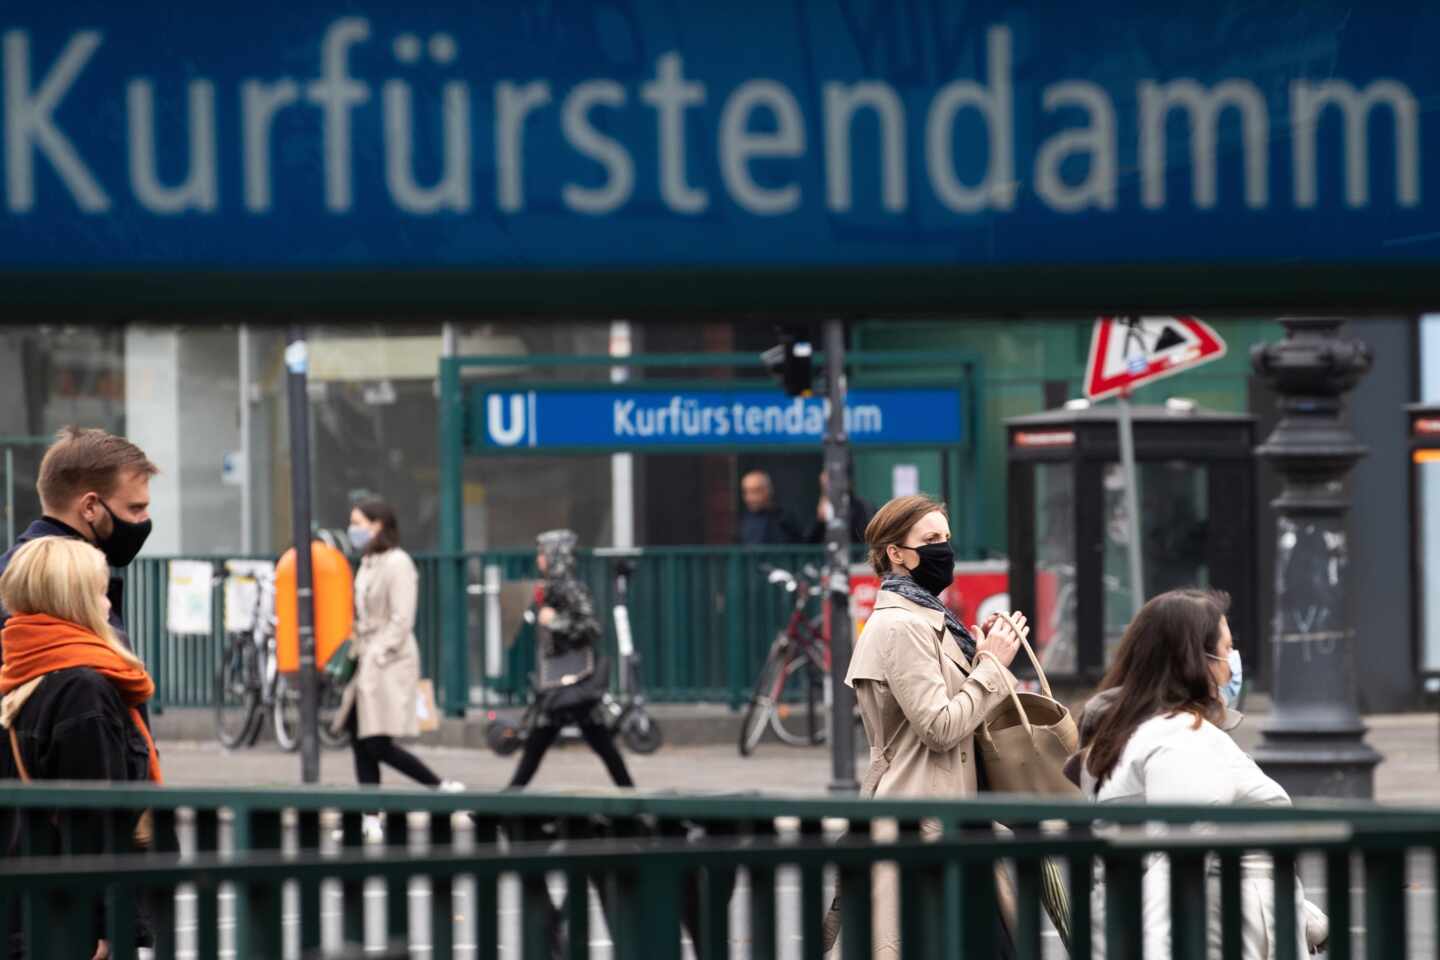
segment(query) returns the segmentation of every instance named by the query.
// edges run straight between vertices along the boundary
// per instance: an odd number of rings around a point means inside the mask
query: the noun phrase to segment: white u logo
[[[497,446],[512,447],[517,445],[526,437],[526,397],[522,394],[509,394],[510,407],[509,424],[505,423],[503,403],[504,397],[498,394],[492,394],[487,399],[487,412],[486,421],[488,434]]]

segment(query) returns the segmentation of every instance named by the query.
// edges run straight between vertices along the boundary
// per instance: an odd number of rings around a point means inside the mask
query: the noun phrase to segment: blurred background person
[[[598,649],[602,633],[588,589],[575,576],[576,535],[570,530],[551,530],[537,536],[537,567],[542,578],[537,599],[537,661],[540,665],[541,681],[536,690],[535,720],[526,735],[523,753],[509,786],[513,789],[527,786],[564,726],[577,725],[586,743],[600,757],[617,787],[635,786],[615,744],[613,734],[597,710],[609,683],[608,665]],[[565,685],[546,686],[546,661],[562,660],[568,664],[590,663],[590,672]]]
[[[744,508],[739,519],[738,543],[745,545],[780,545],[798,543],[802,540],[798,527],[786,512],[775,503],[773,485],[769,474],[761,470],[752,470],[743,475],[741,481],[741,494]]]
[[[865,544],[865,531],[876,510],[870,503],[859,496],[855,489],[853,460],[846,463],[850,491],[849,536],[851,545]],[[819,475],[820,496],[817,504],[815,518],[806,538],[806,542],[813,544],[825,543],[827,525],[833,513],[829,497],[828,472],[822,469]]]
[[[352,509],[348,532],[352,545],[363,555],[355,583],[356,616],[353,637],[358,668],[344,693],[333,725],[350,729],[356,777],[361,785],[379,785],[383,763],[422,784],[448,791],[463,791],[463,783],[442,779],[420,759],[394,742],[398,738],[417,738],[420,734],[417,707],[417,690],[420,677],[420,653],[414,630],[418,591],[418,571],[410,555],[399,546],[398,522],[393,508],[381,499],[363,500]],[[367,815],[362,825],[367,838],[375,839],[383,835],[379,816]]]

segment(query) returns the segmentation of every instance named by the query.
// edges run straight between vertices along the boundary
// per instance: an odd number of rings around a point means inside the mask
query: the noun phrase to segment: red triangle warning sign
[[[1196,318],[1188,316],[1131,316],[1127,317],[1098,317],[1094,329],[1085,379],[1085,395],[1093,400],[1109,397],[1150,381],[1171,375],[1224,356],[1226,349],[1225,343],[1211,327]]]

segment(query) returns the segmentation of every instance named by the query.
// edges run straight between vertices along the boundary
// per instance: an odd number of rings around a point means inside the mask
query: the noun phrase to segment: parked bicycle
[[[615,582],[612,615],[619,656],[619,697],[606,690],[599,706],[613,735],[619,736],[628,749],[639,754],[652,754],[664,743],[661,727],[648,712],[640,670],[640,657],[634,647],[628,611],[629,582],[634,570],[633,558],[637,552],[608,550],[596,550],[597,555],[615,556],[614,571]],[[506,756],[520,749],[535,721],[536,704],[533,700],[516,723],[512,723],[493,717],[487,729],[487,743],[497,755]],[[527,622],[534,622],[535,609],[526,611]]]
[[[829,649],[825,641],[823,616],[808,613],[809,600],[816,594],[821,579],[818,569],[807,563],[798,576],[780,568],[762,566],[770,583],[778,586],[794,597],[789,622],[777,634],[758,677],[740,729],[738,746],[741,756],[750,756],[768,726],[783,743],[799,746],[820,744],[827,738],[827,728],[818,706],[824,702],[826,677],[829,671]]]
[[[227,748],[255,745],[268,718],[277,744],[288,753],[299,748],[299,685],[278,671],[274,564],[265,561],[226,561],[225,617],[226,629],[217,669],[215,703],[217,740]],[[325,671],[318,672],[320,712],[319,735],[322,743],[333,748],[348,747],[349,733],[331,733],[328,721],[334,716],[343,691],[334,689]]]

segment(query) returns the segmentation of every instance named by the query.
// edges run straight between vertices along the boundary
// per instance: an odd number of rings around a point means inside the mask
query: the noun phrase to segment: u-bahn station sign
[[[1363,286],[1342,264],[1428,291],[1440,242],[1440,137],[1423,105],[1440,97],[1440,20],[1409,4],[1308,3],[1302,19],[1281,8],[1202,5],[1162,13],[1140,0],[1064,8],[1048,3],[899,5],[879,2],[571,3],[212,3],[178,18],[171,4],[78,2],[10,8],[0,15],[4,142],[0,208],[0,269],[52,271],[223,276],[350,275],[359,294],[425,271],[469,278],[464,289],[483,302],[524,301],[504,277],[527,275],[532,296],[563,303],[570,286],[533,283],[535,272],[556,271],[611,306],[644,300],[646,288],[614,281],[647,272],[681,300],[724,306],[769,290],[779,302],[914,302],[942,291],[951,303],[1010,289],[1061,298],[1065,284],[1131,277],[1142,291],[1208,275],[1190,299],[1245,285],[1249,271],[1312,279],[1291,298]],[[453,290],[429,278],[406,288],[421,300]],[[804,299],[782,279],[827,275]],[[872,270],[910,269],[877,291]],[[731,281],[759,267],[773,272],[746,288]]]
[[[622,387],[577,389],[551,388],[521,391],[471,389],[466,434],[475,453],[511,453],[598,450],[680,451],[697,449],[816,448],[823,441],[830,403],[822,397],[785,398],[773,390],[673,390],[666,388]],[[945,388],[875,388],[849,391],[844,418],[849,442],[864,446],[954,446],[966,441],[961,390]]]

